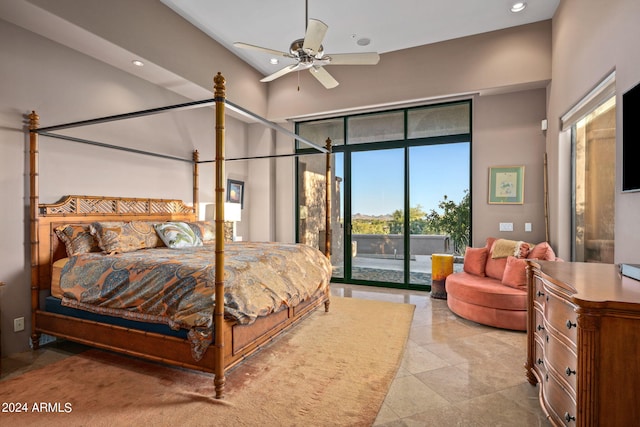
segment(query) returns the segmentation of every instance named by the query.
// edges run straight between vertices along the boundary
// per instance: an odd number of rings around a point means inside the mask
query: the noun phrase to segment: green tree
[[[355,219],[352,223],[353,227],[352,232],[354,234],[367,234],[384,235],[389,234],[389,226],[388,221],[380,219]]]
[[[438,205],[442,212],[442,214],[432,209],[426,217],[427,227],[439,234],[448,234],[453,244],[454,253],[459,254],[463,253],[470,240],[470,198],[468,190],[465,190],[465,194],[459,204],[451,200],[445,195],[443,199]]]
[[[410,234],[426,234],[427,230],[426,212],[423,210],[422,206],[418,204],[416,207],[410,208],[409,215],[409,220]],[[403,230],[404,228],[404,216],[402,210],[397,210],[392,213],[392,219],[389,224],[391,234],[404,234]]]

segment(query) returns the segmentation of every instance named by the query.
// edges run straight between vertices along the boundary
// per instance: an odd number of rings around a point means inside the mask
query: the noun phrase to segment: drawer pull
[[[549,341],[549,336],[548,335],[545,337],[546,339],[547,344]]]
[[[568,422],[572,421],[576,421],[576,417],[575,416],[571,416],[567,411],[564,415],[564,419]]]
[[[537,328],[538,332],[539,331],[546,329],[541,325],[538,325]]]
[[[566,325],[568,329],[571,329],[573,327],[577,327],[577,324],[576,323],[572,323],[571,320],[567,320]]]
[[[539,291],[537,291],[537,297],[540,297],[545,295],[543,292]]]
[[[575,375],[576,373],[576,371],[575,370],[571,370],[570,367],[567,367],[565,371],[565,372],[567,376],[571,376],[572,374]]]
[[[537,362],[540,366],[541,365],[544,363],[543,359],[539,358],[538,357]]]

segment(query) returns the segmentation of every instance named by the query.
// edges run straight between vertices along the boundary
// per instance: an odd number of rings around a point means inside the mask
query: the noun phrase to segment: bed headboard
[[[170,221],[193,221],[197,220],[196,208],[185,204],[181,200],[161,199],[84,196],[66,196],[54,204],[38,204],[37,227],[38,231],[35,243],[37,247],[37,259],[32,259],[32,265],[37,265],[37,285],[40,290],[50,289],[51,281],[51,265],[56,261],[67,256],[64,246],[54,231],[56,227],[69,224],[87,224],[97,221],[155,221],[159,222]]]

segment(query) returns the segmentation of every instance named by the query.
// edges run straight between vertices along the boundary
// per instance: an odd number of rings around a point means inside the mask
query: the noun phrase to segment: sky
[[[424,211],[428,212],[432,209],[439,211],[438,204],[447,195],[449,200],[460,202],[466,189],[470,188],[470,155],[468,142],[415,147],[410,148],[410,207],[421,205]],[[404,184],[403,171],[404,165],[403,148],[352,153],[352,214],[385,215],[403,207]],[[344,178],[344,166],[343,155],[336,154],[336,175]]]

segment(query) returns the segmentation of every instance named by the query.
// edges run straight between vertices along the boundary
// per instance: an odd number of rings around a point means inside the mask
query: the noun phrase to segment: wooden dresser
[[[621,276],[617,266],[609,264],[528,261],[528,344],[526,370],[528,381],[534,385],[539,383],[541,405],[555,426],[627,426],[640,425],[640,282]]]

